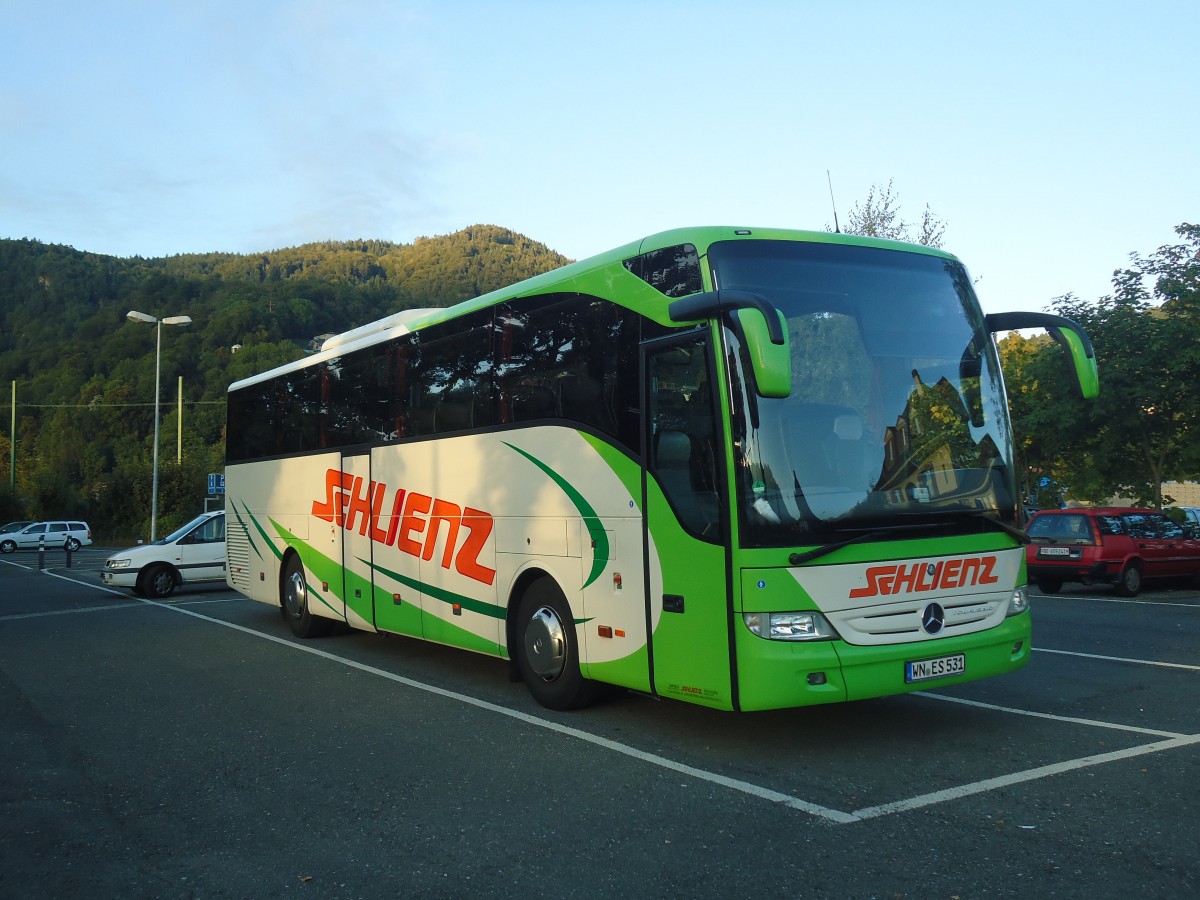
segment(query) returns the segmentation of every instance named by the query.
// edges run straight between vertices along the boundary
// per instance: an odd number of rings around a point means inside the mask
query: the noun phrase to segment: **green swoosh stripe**
[[[580,492],[546,464],[520,448],[506,442],[506,445],[530,461],[540,469],[558,485],[576,507],[582,517],[594,547],[592,568],[582,588],[587,587],[597,579],[607,565],[610,547],[608,537],[597,514]]]
[[[420,591],[423,595],[440,601],[449,605],[458,605],[472,612],[498,619],[504,619],[507,612],[506,608],[452,592],[406,576],[360,558],[360,562],[374,570],[410,588]]]

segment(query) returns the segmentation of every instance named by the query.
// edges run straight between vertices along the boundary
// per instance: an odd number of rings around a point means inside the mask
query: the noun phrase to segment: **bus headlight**
[[[1019,614],[1028,610],[1029,606],[1028,589],[1027,584],[1015,589],[1011,594],[1006,615],[1008,617]]]
[[[799,612],[744,613],[743,618],[747,628],[757,636],[771,640],[798,641],[831,640],[837,638],[837,633],[825,617],[817,612]]]

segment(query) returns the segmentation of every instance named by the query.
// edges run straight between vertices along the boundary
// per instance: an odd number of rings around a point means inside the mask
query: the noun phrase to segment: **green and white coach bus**
[[[983,315],[961,262],[938,249],[820,232],[705,227],[665,232],[445,309],[407,310],[330,339],[314,356],[235,383],[229,388],[226,473],[228,584],[250,598],[279,606],[297,637],[319,637],[336,623],[433,641],[506,659],[541,704],[557,710],[585,706],[606,684],[729,710],[760,710],[883,696],[1008,673],[1029,661],[1031,628],[1009,420],[993,331],[1046,326],[1069,351],[1085,398],[1099,389],[1087,334],[1067,319],[1038,313]]]

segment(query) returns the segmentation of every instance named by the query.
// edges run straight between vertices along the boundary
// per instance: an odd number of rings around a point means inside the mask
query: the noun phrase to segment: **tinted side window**
[[[443,433],[488,426],[494,423],[492,396],[492,312],[488,310],[470,317],[457,319],[444,328],[437,326],[416,333],[408,358],[405,391],[409,433],[413,435]]]
[[[697,251],[693,244],[683,244],[649,252],[625,261],[624,264],[628,270],[664,294],[669,297],[681,297],[703,290],[702,278]]]
[[[1158,537],[1165,539],[1181,539],[1186,536],[1182,527],[1164,515],[1154,515],[1147,517],[1152,524],[1155,532]]]
[[[497,375],[500,422],[525,422],[545,418],[558,418],[578,422],[613,437],[636,453],[639,446],[638,344],[640,339],[640,316],[617,305],[582,295],[550,295],[523,299],[504,306],[497,315]]]
[[[1094,520],[1101,535],[1120,535],[1125,533],[1125,528],[1122,519],[1118,516],[1097,516]]]
[[[1129,535],[1135,538],[1148,538],[1156,536],[1152,521],[1147,516],[1140,514],[1131,514],[1124,517]]]

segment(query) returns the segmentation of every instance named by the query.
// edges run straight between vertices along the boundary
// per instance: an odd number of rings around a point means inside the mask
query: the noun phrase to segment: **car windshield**
[[[208,514],[202,514],[165,537],[155,542],[157,544],[169,544],[177,541],[186,535],[194,528],[213,517]]]
[[[749,241],[716,243],[709,249],[715,287],[747,290],[764,296],[785,315],[792,345],[792,393],[784,400],[757,397],[747,356],[734,328],[725,331],[735,404],[732,436],[738,463],[738,501],[742,539],[748,546],[781,546],[839,540],[858,532],[909,524],[965,531],[979,530],[981,513],[1016,525],[1010,436],[998,359],[964,268],[952,258],[893,250],[814,243]]]

